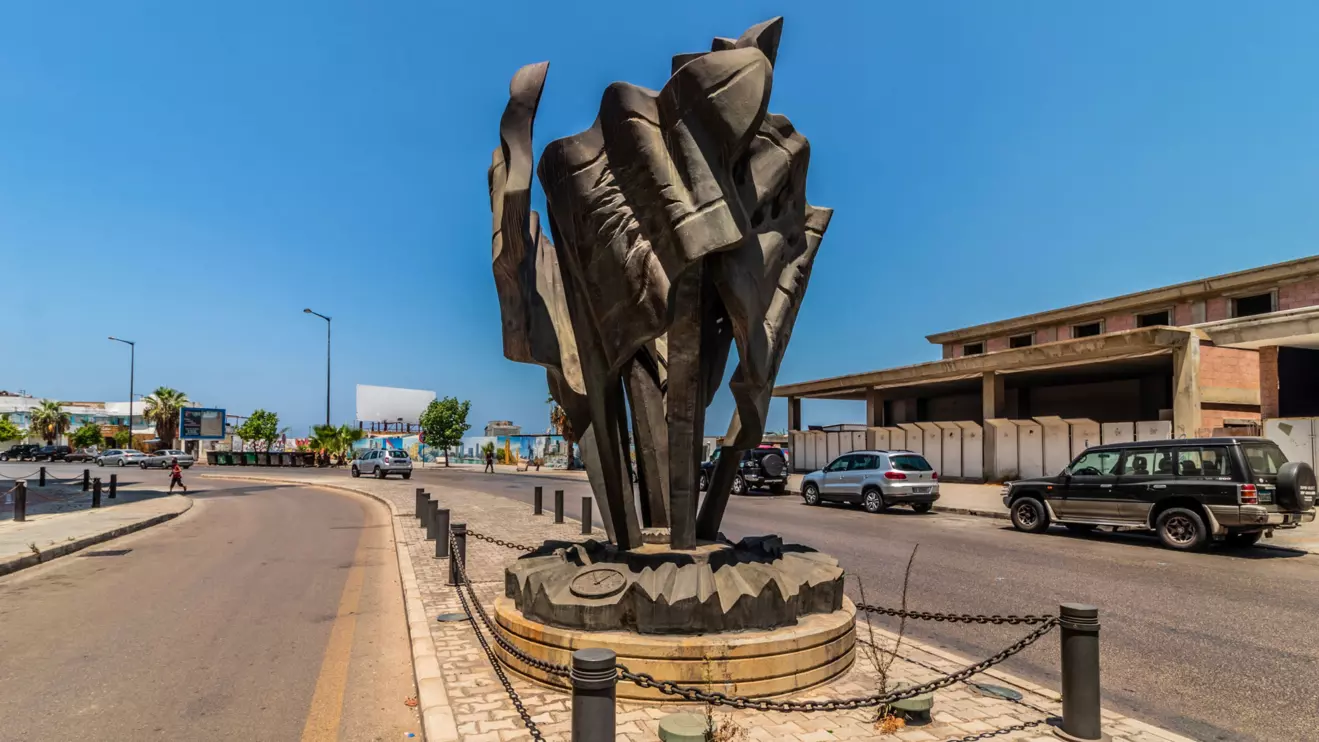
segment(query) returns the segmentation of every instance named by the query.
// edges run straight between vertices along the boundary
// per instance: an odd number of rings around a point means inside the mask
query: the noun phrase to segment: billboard
[[[356,420],[364,422],[384,422],[393,423],[401,421],[410,424],[418,424],[420,415],[437,396],[434,391],[374,386],[358,384],[356,388]]]
[[[185,407],[180,409],[179,418],[179,432],[178,439],[183,440],[214,440],[226,438],[225,415],[225,409],[218,409]]]

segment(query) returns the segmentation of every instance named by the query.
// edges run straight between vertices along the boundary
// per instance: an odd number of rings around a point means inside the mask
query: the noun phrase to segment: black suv
[[[1250,546],[1275,528],[1294,528],[1315,519],[1316,478],[1313,469],[1305,462],[1289,462],[1276,443],[1264,438],[1224,437],[1110,444],[1087,449],[1058,476],[1010,482],[1004,486],[1003,497],[1016,529],[1039,534],[1055,521],[1076,532],[1088,532],[1099,526],[1155,530],[1166,547],[1179,550],[1198,550],[1212,540],[1235,546]]]
[[[32,458],[34,452],[38,450],[41,446],[34,444],[17,444],[0,453],[0,461],[4,461],[15,460],[20,461]]]
[[[744,452],[738,470],[731,487],[732,494],[743,494],[752,488],[768,489],[775,494],[781,494],[785,491],[788,475],[786,462],[782,449],[776,446],[762,446]],[[722,449],[716,448],[710,460],[702,463],[699,478],[699,490],[706,491]]]
[[[34,461],[42,461],[44,460],[54,462],[64,460],[64,457],[73,452],[72,448],[66,445],[52,445],[50,446],[45,446],[33,451],[31,455]]]

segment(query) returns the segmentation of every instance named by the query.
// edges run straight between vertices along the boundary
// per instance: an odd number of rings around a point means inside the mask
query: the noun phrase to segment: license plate
[[[929,494],[932,488],[928,487],[914,487],[913,490],[913,494]]]
[[[1271,487],[1259,487],[1257,490],[1258,503],[1263,504],[1272,504],[1274,501],[1274,489]]]

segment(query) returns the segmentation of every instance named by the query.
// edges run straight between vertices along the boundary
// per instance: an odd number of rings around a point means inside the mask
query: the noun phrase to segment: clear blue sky
[[[355,383],[426,388],[472,400],[474,429],[497,417],[542,429],[546,419],[544,373],[503,359],[492,274],[486,173],[511,75],[522,63],[552,61],[536,129],[536,147],[590,125],[604,84],[617,79],[659,88],[674,53],[699,50],[773,14],[787,17],[771,108],[787,115],[813,142],[809,199],[836,209],[779,380],[789,382],[937,358],[927,333],[1319,252],[1319,95],[1315,91],[1319,5],[1303,2],[856,2],[487,2],[178,2],[9,0],[0,7],[0,272],[4,285],[0,388],[69,399],[124,399],[128,349],[104,339],[111,334],[138,340],[137,389],[168,385],[235,412],[272,408],[299,433],[324,415],[324,323],[300,312],[306,305],[335,317],[334,418],[351,420]],[[806,422],[860,419],[858,407],[807,403]],[[732,407],[726,392],[711,410],[708,432],[721,433]],[[769,427],[784,427],[786,406],[776,400]]]

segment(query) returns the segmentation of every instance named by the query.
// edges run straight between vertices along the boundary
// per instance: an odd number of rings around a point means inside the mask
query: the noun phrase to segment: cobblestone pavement
[[[453,719],[433,730],[428,714],[427,739],[489,742],[531,739],[467,622],[439,623],[432,617],[464,610],[455,590],[448,586],[448,560],[434,558],[434,542],[426,541],[414,515],[416,482],[357,480],[348,487],[389,502],[396,516],[400,558],[406,552],[412,564],[400,567],[415,573],[448,703]],[[1013,687],[1024,695],[1020,703],[985,696],[964,682],[936,692],[933,719],[928,725],[909,725],[886,735],[876,728],[873,708],[847,712],[787,713],[713,709],[714,720],[734,738],[804,742],[876,738],[912,742],[956,740],[990,734],[993,739],[1036,742],[1056,741],[1048,722],[1061,713],[1058,693],[991,669],[971,680]],[[431,497],[450,509],[453,522],[465,522],[470,530],[528,546],[549,539],[580,539],[580,524],[574,521],[555,526],[550,516],[535,517],[524,503],[475,491],[432,487]],[[924,683],[981,659],[960,657],[903,637],[898,654],[888,671],[889,683]],[[503,589],[503,570],[520,552],[468,537],[467,544],[467,573],[488,612]],[[569,740],[571,719],[568,696],[513,677],[511,682],[546,739]],[[616,739],[625,742],[657,740],[658,718],[675,711],[702,712],[699,706],[619,701]],[[877,693],[879,680],[869,651],[860,646],[855,665],[843,677],[823,687],[791,697],[795,700],[836,698]],[[1105,730],[1115,742],[1174,742],[1188,739],[1105,710]],[[890,649],[898,636],[880,628],[857,625],[858,641]],[[342,480],[331,484],[322,477],[281,473],[268,478],[316,485],[344,487]],[[1008,731],[1010,727],[1032,723],[1027,729]],[[1051,634],[1040,641],[1056,641]]]

